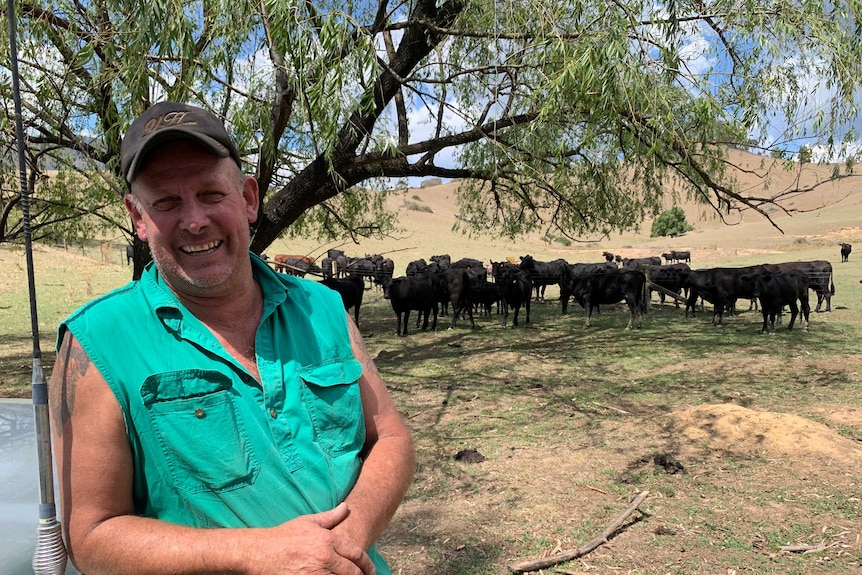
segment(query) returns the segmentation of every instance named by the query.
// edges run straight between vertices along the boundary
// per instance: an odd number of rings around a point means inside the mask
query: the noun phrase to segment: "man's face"
[[[162,145],[150,153],[148,160],[134,182],[134,196],[127,195],[125,202],[134,222],[139,239],[148,243],[157,267],[167,283],[178,295],[213,296],[224,295],[250,272],[248,250],[250,241],[249,224],[257,219],[258,199],[257,183],[253,178],[242,176],[233,160],[216,156],[192,141],[179,140]]]

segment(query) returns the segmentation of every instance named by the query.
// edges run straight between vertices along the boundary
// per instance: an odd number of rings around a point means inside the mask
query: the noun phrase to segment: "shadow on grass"
[[[13,398],[30,398],[33,373],[33,341],[28,332],[19,334],[6,334],[0,335],[0,397]],[[53,366],[55,353],[52,345],[46,350],[46,345],[43,340],[40,344],[42,366],[46,377],[50,377],[50,370]]]

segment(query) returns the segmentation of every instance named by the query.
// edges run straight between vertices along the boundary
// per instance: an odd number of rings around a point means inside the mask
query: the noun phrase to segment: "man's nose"
[[[206,206],[196,201],[192,201],[183,205],[183,210],[181,223],[181,227],[195,234],[199,233],[208,225],[208,218]]]

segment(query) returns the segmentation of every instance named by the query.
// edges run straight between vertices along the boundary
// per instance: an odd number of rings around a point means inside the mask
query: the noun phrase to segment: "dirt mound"
[[[742,454],[756,454],[768,456],[815,457],[862,468],[862,443],[843,437],[827,426],[793,414],[756,411],[732,404],[706,404],[694,407],[676,410],[670,414],[673,426],[681,442],[702,446],[706,445],[711,450]]]

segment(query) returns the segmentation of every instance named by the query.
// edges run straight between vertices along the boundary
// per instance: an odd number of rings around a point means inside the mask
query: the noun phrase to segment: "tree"
[[[683,210],[677,206],[661,213],[653,222],[651,230],[651,237],[662,237],[666,236],[675,237],[694,229],[686,220],[686,216]]]
[[[628,229],[660,211],[670,177],[681,183],[677,193],[726,211],[730,208],[763,210],[782,197],[736,189],[727,169],[725,147],[766,141],[767,117],[795,118],[805,102],[812,79],[819,79],[836,95],[813,124],[821,134],[832,135],[855,111],[852,98],[862,77],[862,49],[856,29],[862,16],[855,0],[827,4],[749,0],[743,4],[669,0],[658,12],[652,3],[562,2],[558,0],[409,0],[405,3],[188,0],[182,2],[113,0],[18,0],[19,52],[30,167],[39,182],[48,172],[75,173],[89,186],[73,194],[56,186],[36,186],[33,200],[38,216],[34,225],[56,236],[92,232],[95,226],[114,226],[131,239],[132,231],[117,205],[125,187],[118,173],[119,142],[130,121],[155,101],[167,98],[195,103],[223,115],[263,193],[252,248],[259,253],[282,234],[314,234],[327,238],[390,233],[397,225],[395,215],[384,212],[385,192],[407,177],[460,178],[459,201],[465,231],[516,235],[536,229],[569,237]],[[0,125],[13,147],[9,77],[0,73]],[[13,154],[3,154],[0,177],[8,177]],[[4,210],[14,202],[7,181],[2,184]],[[146,253],[138,248],[134,273],[139,274]],[[16,227],[13,221],[0,230],[5,240]],[[9,62],[8,46],[0,62]]]

